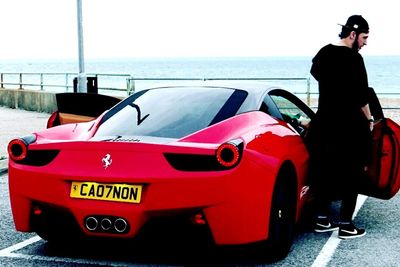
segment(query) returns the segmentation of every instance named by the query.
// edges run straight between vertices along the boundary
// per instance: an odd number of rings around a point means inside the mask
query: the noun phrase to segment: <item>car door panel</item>
[[[386,118],[378,122],[375,126],[373,132],[373,139],[372,158],[371,163],[368,167],[367,174],[363,183],[361,193],[370,196],[382,199],[390,199],[399,191],[400,185],[400,171],[399,167],[400,155],[400,126],[390,119]]]

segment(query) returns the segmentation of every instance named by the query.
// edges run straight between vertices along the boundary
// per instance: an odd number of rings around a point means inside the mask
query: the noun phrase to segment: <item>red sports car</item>
[[[24,137],[12,140],[9,145],[9,182],[11,202],[16,229],[25,232],[35,232],[48,241],[72,236],[75,232],[88,236],[120,238],[134,238],[150,222],[160,218],[175,217],[207,229],[216,245],[227,245],[257,243],[282,256],[288,253],[294,234],[294,228],[310,195],[310,190],[307,180],[308,153],[303,141],[307,123],[314,115],[313,111],[294,95],[280,88],[266,86],[262,83],[242,84],[207,82],[199,84],[160,87],[139,91],[123,100],[91,121],[81,122],[98,115],[85,117],[59,112],[50,118],[49,125],[62,124]],[[399,127],[389,119],[381,119],[384,124],[379,132],[379,149],[384,146],[386,154],[378,158],[376,168],[372,168],[378,178],[374,185],[384,198],[393,196],[398,191],[399,171],[396,165],[399,159]]]

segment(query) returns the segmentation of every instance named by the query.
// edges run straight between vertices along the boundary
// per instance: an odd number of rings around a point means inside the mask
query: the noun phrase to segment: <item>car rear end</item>
[[[35,231],[45,236],[51,232],[60,233],[72,228],[88,236],[97,236],[131,238],[138,235],[143,226],[155,219],[182,216],[193,224],[208,227],[216,244],[241,244],[260,240],[266,237],[268,229],[268,198],[272,195],[273,181],[264,175],[276,176],[276,161],[265,162],[259,160],[259,153],[246,149],[246,140],[242,134],[253,130],[259,120],[261,124],[276,123],[268,115],[257,112],[234,116],[245,99],[245,92],[223,89],[219,97],[207,105],[199,104],[214,95],[214,88],[207,91],[203,98],[183,104],[194,112],[184,112],[178,99],[159,103],[162,107],[154,108],[153,97],[143,98],[137,97],[113,109],[93,125],[86,124],[87,132],[96,131],[95,135],[88,135],[83,128],[74,135],[80,124],[65,126],[65,130],[57,134],[58,127],[41,132],[30,138],[17,139],[10,143],[9,181],[11,202],[16,229],[20,231]],[[157,92],[157,97],[164,99],[170,96]]]
[[[31,151],[57,151],[54,159],[45,166],[26,165],[17,161],[10,161],[10,195],[16,229],[22,231],[42,231],[51,225],[61,232],[67,230],[62,228],[77,225],[85,235],[122,237],[134,237],[144,225],[153,219],[178,215],[185,215],[185,219],[196,225],[205,225],[211,228],[216,243],[240,243],[248,240],[248,235],[241,233],[242,225],[255,215],[251,213],[257,199],[249,198],[249,194],[257,194],[257,187],[261,185],[254,182],[261,168],[252,162],[251,156],[242,159],[243,145],[240,139],[220,144],[203,144],[199,145],[176,143],[158,144],[118,141],[70,142],[41,145],[30,145]],[[242,177],[250,177],[246,182]],[[263,212],[261,216],[265,217],[267,212]],[[62,218],[59,223],[55,217]],[[65,226],[66,219],[71,221]]]

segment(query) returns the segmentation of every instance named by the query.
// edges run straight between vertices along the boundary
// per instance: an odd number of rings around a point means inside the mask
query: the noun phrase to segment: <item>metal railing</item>
[[[136,91],[138,82],[192,81],[222,81],[226,80],[241,81],[277,81],[303,83],[305,85],[287,86],[283,88],[297,88],[292,93],[303,96],[303,100],[310,106],[313,96],[317,96],[318,92],[311,90],[311,83],[310,78],[299,78],[295,77],[291,78],[261,77],[253,78],[222,78],[218,77],[192,78],[179,78],[173,77],[163,78],[135,77],[129,74],[110,74],[88,73],[88,77],[98,77],[98,90],[102,90],[107,94],[119,93],[120,94],[129,95]],[[15,73],[10,72],[6,73],[0,73],[0,88],[17,89],[21,90],[26,89],[35,89],[62,92],[71,92],[73,87],[73,79],[77,77],[77,73]],[[381,97],[395,96],[400,98],[400,93],[388,92],[382,92],[377,95]],[[383,106],[384,109],[392,109],[399,110],[400,106]],[[13,86],[16,88],[9,88]]]
[[[298,96],[305,96],[300,98],[307,103],[307,105],[313,108],[317,108],[317,99],[319,94],[318,91],[311,91],[311,79],[302,77],[302,78],[293,77],[291,78],[265,78],[261,77],[255,78],[149,78],[131,77],[127,79],[128,89],[128,95],[135,91],[137,81],[226,81],[232,80],[235,81],[281,81],[285,82],[289,81],[294,82],[305,82],[305,89],[306,90],[298,89],[303,86],[295,86],[297,89],[290,91]],[[376,94],[381,98],[393,99],[393,95],[395,98],[400,98],[400,92],[381,92]],[[384,104],[382,107],[385,110],[400,110],[400,106],[395,105],[396,106],[389,106]],[[289,85],[288,87],[282,87],[286,89],[292,89]],[[393,105],[389,102],[389,105]]]
[[[308,104],[312,93],[310,91],[310,78],[195,78],[152,78],[134,77],[128,74],[94,74],[88,73],[87,76],[98,78],[98,89],[100,90],[125,92],[126,95],[130,95],[137,89],[136,82],[141,81],[151,82],[172,81],[215,81],[219,80],[254,81],[296,81],[305,82],[305,86],[306,90],[301,92],[295,92],[298,94],[302,94],[307,95]],[[73,83],[73,78],[77,77],[77,73],[13,73],[0,73],[0,88],[19,89],[31,89],[46,90],[70,92],[74,86]],[[10,86],[15,88],[9,88]]]
[[[16,86],[16,89],[37,89],[41,90],[50,89],[62,89],[66,92],[72,91],[73,86],[73,79],[77,77],[77,73],[15,73],[10,72],[6,73],[0,73],[0,88]],[[127,91],[126,79],[132,76],[129,74],[100,74],[88,73],[87,77],[95,77],[100,80],[100,84],[105,84],[98,87],[99,90],[116,91]],[[116,79],[122,79],[116,82],[111,80]],[[119,84],[121,85],[114,85]]]

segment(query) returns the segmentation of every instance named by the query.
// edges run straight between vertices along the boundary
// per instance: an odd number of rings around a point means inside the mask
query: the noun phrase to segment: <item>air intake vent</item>
[[[164,155],[167,160],[172,167],[178,170],[185,171],[220,171],[229,169],[219,164],[215,156],[213,155],[197,155],[185,154],[165,153]]]
[[[140,142],[140,139],[134,138],[117,138],[119,139],[114,139],[108,140],[111,142]]]

